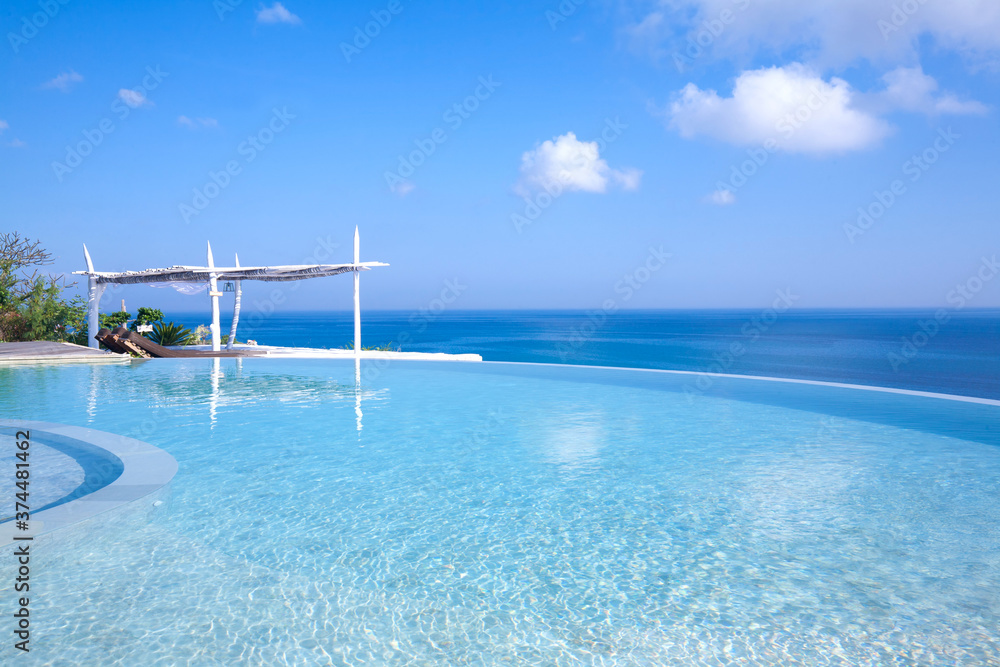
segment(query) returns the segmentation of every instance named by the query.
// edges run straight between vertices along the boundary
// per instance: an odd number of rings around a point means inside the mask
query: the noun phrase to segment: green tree
[[[28,273],[27,268],[44,266],[52,263],[51,254],[41,248],[39,241],[33,241],[22,236],[16,232],[0,234],[0,312],[5,313],[14,312],[18,310],[39,277],[37,267]]]
[[[22,319],[24,323],[23,339],[28,340],[51,340],[75,342],[86,345],[86,311],[84,302],[79,296],[66,301],[61,296],[63,287],[55,281],[47,281],[43,278],[37,278],[22,304]]]
[[[162,322],[164,318],[164,314],[161,310],[147,307],[139,307],[137,313],[134,325],[136,328],[142,325],[153,324],[157,322]]]
[[[147,307],[139,307],[136,317],[133,321],[130,312],[125,311],[121,311],[110,313],[101,313],[99,316],[100,327],[107,328],[112,330],[118,327],[127,325],[129,321],[133,322],[133,329],[138,329],[139,326],[163,321],[164,315],[161,310]]]
[[[42,248],[39,241],[26,238],[15,232],[0,234],[0,340],[45,340],[86,342],[85,311],[82,299],[75,297],[67,301],[62,296],[63,290],[73,285],[66,285],[60,276],[41,276],[38,268],[52,263],[51,254]]]
[[[99,324],[101,328],[107,328],[112,330],[118,327],[123,326],[131,319],[130,313],[123,311],[111,313],[103,313],[99,315]]]

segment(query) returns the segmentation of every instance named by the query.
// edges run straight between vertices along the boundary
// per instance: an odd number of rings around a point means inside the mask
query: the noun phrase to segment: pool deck
[[[86,363],[123,363],[132,360],[128,356],[68,343],[38,341],[34,342],[0,343],[0,365],[12,364],[81,362]],[[355,357],[354,351],[347,349],[323,349],[288,347],[234,345],[235,349],[255,351],[254,358],[327,358],[350,359]],[[479,354],[456,354],[386,351],[361,351],[359,357],[365,359],[449,360],[456,361],[483,361]],[[189,346],[194,350],[211,350],[210,346]]]
[[[41,341],[24,342],[0,343],[0,365],[5,364],[36,363],[42,362],[47,363],[81,362],[86,363],[120,363],[128,361],[128,357],[105,351],[68,343]]]

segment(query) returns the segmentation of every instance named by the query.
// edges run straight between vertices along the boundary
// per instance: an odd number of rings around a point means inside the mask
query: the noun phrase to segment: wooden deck
[[[0,365],[11,363],[28,363],[51,362],[118,363],[128,361],[129,357],[125,355],[118,355],[110,352],[68,343],[34,341],[32,342],[0,343]]]

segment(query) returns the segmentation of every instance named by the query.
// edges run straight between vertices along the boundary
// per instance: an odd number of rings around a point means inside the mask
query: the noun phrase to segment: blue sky
[[[464,286],[452,308],[597,308],[610,299],[620,308],[762,307],[774,302],[776,290],[792,290],[800,307],[949,307],[948,293],[979,275],[982,284],[967,306],[1000,306],[1000,280],[992,282],[982,264],[1000,250],[998,203],[1000,6],[980,0],[933,3],[862,0],[680,0],[661,2],[522,2],[472,6],[461,2],[257,3],[228,0],[139,4],[38,0],[4,4],[0,54],[0,185],[4,228],[36,237],[57,256],[56,271],[83,269],[81,246],[86,242],[100,271],[203,263],[209,239],[220,264],[238,252],[243,265],[297,263],[311,257],[350,262],[353,226],[362,228],[362,259],[392,263],[363,277],[364,307],[413,310],[425,307],[453,280]],[[285,292],[281,308],[348,309],[350,278],[328,278]],[[207,308],[207,298],[132,286],[121,293],[129,304],[184,310]],[[264,298],[271,287],[247,284],[248,299]],[[642,279],[626,298],[625,276]]]

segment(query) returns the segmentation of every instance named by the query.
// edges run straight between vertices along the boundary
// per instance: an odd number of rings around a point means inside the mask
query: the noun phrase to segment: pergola
[[[207,266],[174,266],[170,268],[120,272],[96,272],[89,252],[84,244],[87,270],[73,273],[88,276],[88,344],[96,349],[99,345],[95,337],[99,330],[99,302],[108,284],[148,284],[156,286],[176,285],[180,283],[207,283],[212,305],[212,322],[211,326],[212,350],[219,351],[221,347],[219,298],[224,294],[218,290],[218,280],[235,282],[235,303],[233,320],[227,348],[231,348],[235,338],[240,308],[241,280],[251,280],[269,282],[283,282],[331,276],[352,272],[354,276],[354,349],[357,356],[361,351],[359,280],[360,273],[376,266],[389,266],[382,262],[360,262],[359,233],[356,226],[354,237],[354,262],[350,264],[321,264],[241,267],[237,255],[234,267],[219,267],[215,265],[210,243],[207,252]]]

